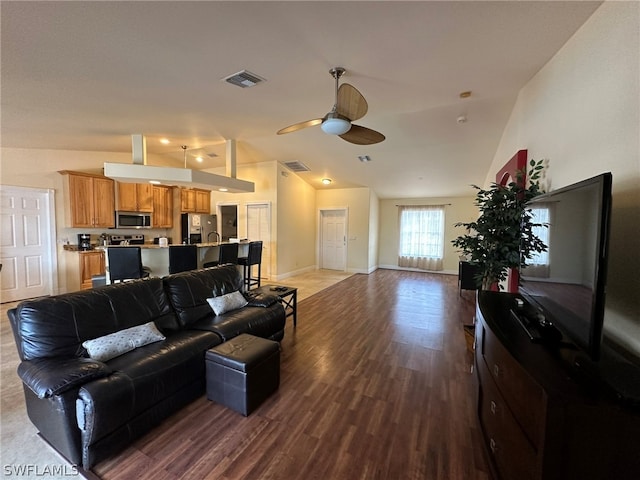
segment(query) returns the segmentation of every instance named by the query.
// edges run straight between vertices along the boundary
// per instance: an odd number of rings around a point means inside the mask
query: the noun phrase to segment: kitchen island
[[[169,246],[176,246],[179,248],[186,245],[180,244],[170,245],[145,244],[141,245],[131,245],[141,247],[141,252],[142,264],[150,269],[150,276],[161,277],[169,274]],[[219,247],[224,243],[230,242],[211,242],[195,244],[198,248],[198,268],[202,268],[205,263],[218,260],[219,256]],[[249,242],[247,241],[236,242],[239,246],[238,257],[247,256]],[[107,283],[109,283],[108,272],[108,255],[105,255],[107,267]],[[107,248],[123,248],[125,245],[114,245]],[[97,247],[97,249],[105,249],[108,247]]]

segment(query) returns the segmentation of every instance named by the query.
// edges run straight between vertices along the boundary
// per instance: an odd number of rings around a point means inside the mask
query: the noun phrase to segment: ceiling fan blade
[[[336,111],[350,120],[354,121],[363,117],[368,112],[368,105],[366,100],[360,92],[356,88],[349,84],[343,83],[338,90],[337,96]]]
[[[382,134],[374,130],[357,125],[352,125],[350,130],[339,136],[344,140],[351,143],[359,145],[369,145],[378,143],[383,141],[386,137]]]
[[[294,132],[301,129],[321,124],[323,121],[323,117],[315,119],[297,123],[286,127],[281,129],[276,133],[279,135]]]

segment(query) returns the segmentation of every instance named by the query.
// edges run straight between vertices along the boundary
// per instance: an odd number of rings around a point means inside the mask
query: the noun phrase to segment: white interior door
[[[252,241],[260,239],[263,243],[261,273],[262,278],[271,278],[271,266],[272,256],[271,233],[270,208],[269,203],[262,203],[258,204],[247,204],[247,238]]]
[[[346,271],[346,210],[323,210],[321,213],[321,260],[320,265],[322,269],[328,269]]]
[[[55,234],[53,228],[53,193],[47,190],[3,186],[1,194],[0,225],[0,261],[2,268],[0,275],[1,302],[13,301],[53,294],[55,289],[53,277]]]

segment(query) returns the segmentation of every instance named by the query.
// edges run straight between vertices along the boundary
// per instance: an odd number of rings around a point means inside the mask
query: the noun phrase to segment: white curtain
[[[436,271],[443,269],[444,240],[444,205],[410,205],[408,206],[399,206],[399,215],[400,233],[398,266],[405,267]]]

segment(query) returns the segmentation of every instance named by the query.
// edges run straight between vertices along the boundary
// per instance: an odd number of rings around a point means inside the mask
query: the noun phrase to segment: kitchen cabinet
[[[195,193],[196,213],[203,213],[210,214],[210,191],[202,190],[195,190]]]
[[[64,190],[66,222],[69,227],[78,228],[115,228],[115,195],[114,190],[115,182],[111,179],[101,176],[78,172],[60,171],[65,176],[64,185]]]
[[[100,250],[95,250],[91,251],[87,251],[79,252],[80,288],[87,289],[92,288],[92,277],[95,275],[105,275],[105,259],[104,252]]]
[[[153,193],[153,185],[149,184],[124,183],[118,182],[117,187],[117,210],[120,211],[143,212],[153,212],[153,202],[154,198]]]
[[[153,216],[152,220],[154,228],[173,228],[173,191],[172,187],[158,186],[153,186]]]
[[[190,189],[183,188],[181,191],[181,211],[184,213],[210,213],[210,190]]]

